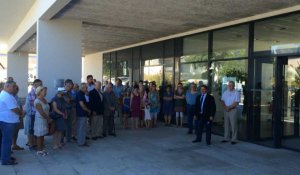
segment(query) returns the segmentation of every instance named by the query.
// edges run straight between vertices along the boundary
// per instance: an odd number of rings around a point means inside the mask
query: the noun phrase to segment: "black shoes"
[[[110,136],[116,136],[116,134],[114,133],[109,133]]]
[[[188,134],[194,134],[190,131],[188,132],[186,133]]]
[[[233,145],[237,144],[237,142],[232,141],[231,144]]]
[[[196,140],[198,139],[192,141],[192,143],[202,142],[200,141],[202,140]]]
[[[97,140],[97,137],[92,137],[92,140]]]
[[[225,143],[229,141],[223,140],[222,139],[221,143]]]
[[[77,141],[77,138],[73,136],[71,139],[74,141]]]

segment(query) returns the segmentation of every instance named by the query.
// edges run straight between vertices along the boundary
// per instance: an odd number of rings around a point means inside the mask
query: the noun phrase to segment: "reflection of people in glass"
[[[176,126],[179,127],[179,126],[182,127],[183,121],[183,114],[185,107],[185,96],[183,87],[182,83],[178,83],[177,88],[174,94],[174,110],[176,114]],[[180,120],[180,126],[179,123],[179,118]]]
[[[188,121],[188,125],[189,131],[188,129],[188,134],[192,134],[194,127],[194,120],[195,112],[194,114],[195,109],[196,99],[199,94],[196,87],[196,84],[193,83],[189,86],[191,87],[189,91],[186,92],[186,100],[187,106],[186,104],[187,110]]]
[[[171,118],[173,111],[173,96],[174,96],[172,92],[171,91],[171,87],[169,84],[166,88],[165,92],[163,96],[163,112],[165,121],[165,125],[168,126],[172,125],[171,124]]]
[[[235,85],[234,81],[229,81],[227,86],[227,90],[223,93],[222,97],[221,102],[224,108],[224,140],[221,142],[226,142],[230,140],[230,129],[232,133],[231,144],[236,144],[237,139],[238,127],[237,115],[237,111],[236,107],[238,106],[240,100],[240,96],[238,92],[234,89]]]

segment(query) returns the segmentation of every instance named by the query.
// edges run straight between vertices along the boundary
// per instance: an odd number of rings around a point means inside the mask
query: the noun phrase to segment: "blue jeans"
[[[195,109],[195,105],[191,105],[187,104],[187,110],[188,124],[189,132],[193,132],[194,126],[194,119]]]
[[[77,143],[78,145],[82,145],[85,144],[86,140],[87,124],[87,117],[86,117],[80,116],[82,117],[77,117]]]
[[[8,123],[0,121],[0,142],[1,140],[0,147],[1,151],[0,152],[1,161],[2,164],[6,164],[10,162],[11,158],[11,149],[13,133],[14,133],[15,123]]]

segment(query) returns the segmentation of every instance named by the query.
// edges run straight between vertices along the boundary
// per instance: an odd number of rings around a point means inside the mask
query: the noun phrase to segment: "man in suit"
[[[214,97],[207,93],[207,87],[206,85],[202,85],[201,88],[201,94],[197,96],[196,100],[195,113],[196,117],[197,115],[197,122],[199,122],[199,126],[200,127],[196,128],[196,139],[192,142],[194,143],[203,141],[202,140],[202,134],[204,124],[206,127],[206,144],[209,145],[211,144],[211,131],[212,123],[216,110],[216,106],[215,102]]]
[[[101,82],[97,81],[95,83],[94,89],[89,92],[90,107],[92,111],[91,122],[91,135],[93,140],[97,140],[99,138],[103,138],[102,134],[103,130],[103,114],[104,108],[103,99],[104,101],[103,95],[101,91]]]

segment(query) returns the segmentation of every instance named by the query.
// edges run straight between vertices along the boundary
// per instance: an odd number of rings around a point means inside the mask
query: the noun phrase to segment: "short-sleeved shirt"
[[[87,115],[85,111],[83,109],[80,104],[80,101],[84,102],[85,106],[87,103],[84,92],[80,90],[77,95],[76,102],[76,109],[77,117],[86,117]]]
[[[57,108],[58,110],[63,112],[64,111],[66,110],[66,102],[64,98],[62,97],[63,98],[59,98],[59,97],[55,95],[56,96],[52,99],[52,103],[55,102],[57,106]],[[62,117],[63,117],[63,116],[55,112],[56,115]]]
[[[223,93],[222,98],[221,100],[224,101],[225,105],[228,106],[232,105],[233,103],[238,102],[239,104],[240,100],[240,96],[238,91],[235,90],[231,91],[227,90]]]
[[[186,101],[188,105],[195,105],[196,103],[196,99],[199,94],[198,92],[194,93],[194,94],[190,92],[192,91],[188,91],[186,94]]]
[[[123,85],[118,85],[120,86],[113,86],[113,91],[117,99],[119,99],[123,94]]]
[[[36,89],[32,88],[27,97],[28,98],[30,103],[29,104],[30,109],[28,109],[28,112],[30,110],[30,115],[35,115],[36,111],[34,104],[35,98],[36,100],[35,90]],[[25,110],[27,111],[27,109]]]
[[[2,90],[0,94],[0,121],[8,123],[18,123],[20,122],[19,117],[16,113],[11,110],[19,107],[16,100],[14,96],[3,90]]]

